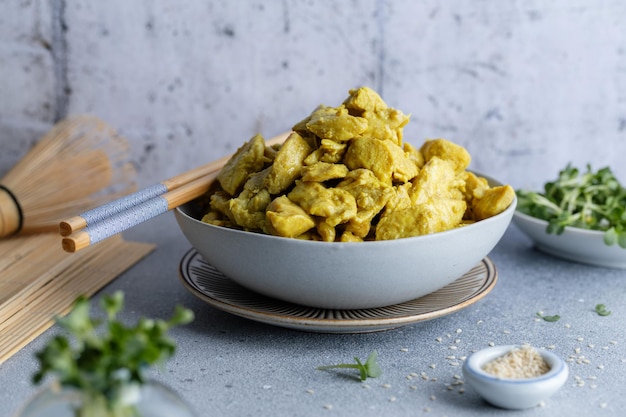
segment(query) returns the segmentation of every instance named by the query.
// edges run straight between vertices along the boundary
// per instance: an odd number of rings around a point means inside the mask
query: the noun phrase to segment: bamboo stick
[[[196,174],[192,170],[168,180],[171,186],[177,187],[172,190],[147,200],[136,199],[132,198],[135,204],[124,208],[115,204],[109,204],[100,207],[99,220],[94,222],[62,239],[62,247],[65,252],[73,253],[160,215],[205,194],[209,189],[218,175],[220,170],[231,157],[227,157],[210,164],[212,169],[210,173],[190,181]],[[267,146],[282,143],[290,133],[284,133],[265,142]],[[81,225],[83,221],[70,219],[68,224]],[[122,205],[126,206],[130,199]],[[77,217],[84,219],[83,215]]]
[[[143,189],[127,196],[123,197],[70,218],[63,221],[59,224],[59,231],[62,236],[68,236],[73,233],[109,218],[119,213],[123,212],[162,195],[166,193],[187,185],[196,180],[214,174],[224,166],[231,156],[229,155],[220,159],[193,169]],[[283,142],[290,133],[284,133],[267,141],[265,145],[270,146]],[[83,234],[76,238],[70,240],[78,239],[80,245],[84,244],[87,235]],[[203,187],[203,182],[196,183],[199,187]]]

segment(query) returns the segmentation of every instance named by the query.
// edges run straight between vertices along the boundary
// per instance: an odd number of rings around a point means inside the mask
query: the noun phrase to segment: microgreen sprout
[[[350,368],[359,370],[360,376],[361,381],[365,381],[368,377],[373,378],[379,377],[382,373],[382,369],[380,367],[377,362],[377,352],[375,349],[368,357],[365,363],[361,362],[358,357],[353,357],[357,364],[342,364],[325,366],[321,366],[316,369],[320,370],[324,370],[342,368]]]
[[[33,383],[39,383],[48,375],[54,376],[62,387],[76,389],[89,398],[83,406],[90,408],[77,411],[77,416],[98,415],[115,417],[131,415],[125,400],[128,394],[144,383],[143,371],[153,364],[162,363],[173,355],[176,343],[166,335],[167,331],[173,327],[191,322],[194,316],[192,311],[178,305],[169,320],[141,318],[135,326],[128,326],[116,319],[123,306],[125,296],[119,291],[111,295],[104,296],[101,302],[101,308],[106,314],[106,320],[91,319],[90,314],[90,301],[85,297],[78,297],[70,313],[64,317],[55,319],[59,326],[72,336],[73,341],[64,335],[57,335],[40,351],[36,355],[41,369],[33,376]],[[95,413],[105,407],[107,413]]]
[[[545,183],[543,193],[521,190],[517,190],[518,202],[517,209],[521,212],[548,222],[546,232],[552,234],[562,234],[566,226],[603,231],[604,244],[611,246],[616,244],[626,250],[626,189],[619,182],[608,166],[593,173],[590,165],[587,165],[587,171],[581,173],[578,169],[568,164],[559,174],[558,179]]]
[[[606,308],[605,304],[597,304],[595,307],[595,311],[598,315],[603,316],[607,316],[611,314],[611,311],[607,311]]]
[[[544,315],[540,312],[537,312],[536,315],[542,319],[547,322],[554,322],[558,321],[561,317],[558,315]]]

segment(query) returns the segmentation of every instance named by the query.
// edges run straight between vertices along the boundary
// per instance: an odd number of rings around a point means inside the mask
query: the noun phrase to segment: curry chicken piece
[[[218,174],[217,179],[223,189],[232,196],[236,195],[247,180],[249,175],[254,173],[262,169],[266,161],[264,154],[265,150],[265,143],[264,138],[260,135],[256,135],[239,148],[233,156],[229,160]]]
[[[335,227],[340,224],[347,222],[357,214],[357,205],[354,196],[348,192],[344,190],[336,188],[326,188],[322,184],[315,182],[309,182],[297,181],[294,189],[287,195],[290,200],[303,208],[305,212],[317,219],[316,225],[318,232],[323,240],[328,241],[334,241],[336,236],[335,233]]]
[[[418,166],[406,154],[401,148],[391,141],[380,140],[366,137],[354,138],[344,157],[344,163],[352,170],[363,168],[371,170],[376,176],[380,180],[390,185],[394,181],[401,182],[405,182],[410,180],[416,176],[418,172]]]
[[[292,132],[276,154],[270,170],[265,179],[265,186],[271,195],[279,194],[293,184],[296,179],[300,177],[303,162],[307,156],[311,153],[312,149],[306,140],[304,140],[298,133]]]
[[[288,197],[283,195],[273,200],[267,207],[267,231],[271,234],[291,238],[300,236],[315,226],[315,220],[309,215],[298,205],[292,202]]]
[[[453,164],[455,172],[458,174],[462,173],[469,165],[471,161],[471,157],[468,151],[463,147],[445,139],[433,139],[425,141],[420,150],[426,161],[427,161],[436,156]]]
[[[371,226],[372,221],[376,215],[380,212],[394,194],[393,188],[379,180],[372,171],[365,169],[358,169],[349,172],[345,179],[337,185],[337,188],[347,191],[354,196],[357,207],[357,211],[356,216],[350,219],[346,227],[345,231],[350,233],[353,237],[362,239],[368,236]],[[341,240],[351,239],[348,234]]]

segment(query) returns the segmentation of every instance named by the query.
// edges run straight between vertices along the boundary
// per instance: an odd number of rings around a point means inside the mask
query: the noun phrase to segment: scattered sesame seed
[[[448,349],[452,350],[456,350],[457,348],[457,346],[452,345],[448,347],[450,348]]]
[[[453,366],[459,366],[460,363],[455,361],[453,361],[448,363],[450,364],[448,365]]]
[[[432,369],[435,369],[436,368],[436,364],[432,364],[428,366]]]
[[[445,357],[447,358],[445,359],[452,360],[456,359],[455,355],[450,355]]]
[[[405,378],[408,380],[412,380],[414,378],[410,375],[407,375]]]
[[[401,348],[400,351],[404,352],[408,352],[410,350],[407,348]]]
[[[442,338],[441,337],[437,337],[435,340],[438,342],[441,342],[442,340]]]
[[[382,385],[382,387],[387,389],[391,388],[391,385],[387,383],[386,383]]]
[[[495,343],[494,342],[490,342],[487,344],[491,347],[495,346]]]
[[[461,361],[465,361],[467,357],[468,356],[461,356],[459,358]]]
[[[556,348],[556,346],[554,345],[550,345],[545,348],[552,350]]]
[[[476,324],[479,325],[483,323],[483,320],[478,320]]]
[[[588,347],[593,349],[595,346],[595,345],[590,343],[589,345],[588,343]]]
[[[413,377],[417,377],[419,375],[415,372],[412,372],[410,375]]]
[[[599,369],[604,369],[604,365],[601,364],[596,367]]]
[[[425,412],[429,412],[432,410],[430,408],[426,407],[422,410]]]
[[[332,410],[333,408],[334,407],[330,404],[326,404],[322,407],[328,410]]]
[[[432,377],[431,380],[431,381],[436,382],[437,380],[437,378],[436,377]]]
[[[595,380],[598,378],[595,376],[590,376],[586,379],[591,380]]]
[[[602,408],[606,408],[608,404],[606,403],[600,403],[599,407]]]
[[[363,385],[362,383],[362,388],[366,389],[370,389],[372,387],[369,385],[364,383]]]
[[[462,333],[462,329],[458,328],[457,330],[456,328],[456,333],[458,334]]]
[[[609,343],[613,345],[615,345],[619,342],[615,341],[610,341]]]
[[[583,340],[584,342],[584,338],[582,337],[578,337],[577,340],[582,342]]]
[[[271,389],[271,385],[263,385],[263,387],[261,388],[266,389]]]
[[[452,385],[446,385],[446,387],[448,391],[452,391],[454,389]]]
[[[314,394],[314,390],[312,389],[308,389],[307,388],[306,393],[310,394]]]
[[[412,390],[417,390],[417,386],[413,385],[412,385],[408,387]]]
[[[390,403],[391,402],[394,402],[398,399],[394,396],[393,396],[389,398]]]
[[[538,405],[538,407],[542,407],[541,408],[545,407],[545,405],[546,405],[544,401],[540,401]]]
[[[459,394],[463,394],[465,391],[465,389],[463,388],[461,388],[458,390]]]
[[[461,342],[461,339],[455,339],[454,343],[458,344],[459,343]]]
[[[435,395],[431,395],[430,398],[430,400],[435,401],[436,400],[436,396]]]
[[[503,333],[505,334],[509,334],[512,333],[508,330],[504,330]]]
[[[535,323],[536,322],[540,322],[542,320],[539,318],[534,318]]]
[[[578,354],[581,352],[581,348],[577,347],[575,349],[574,347],[574,351],[577,355]]]
[[[452,376],[454,377],[453,378],[457,380],[460,380],[461,378],[461,376],[457,374],[456,374]]]
[[[571,325],[568,323],[563,326],[566,328],[571,328]]]

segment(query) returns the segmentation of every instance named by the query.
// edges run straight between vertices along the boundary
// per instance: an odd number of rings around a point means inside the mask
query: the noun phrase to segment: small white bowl
[[[538,249],[548,254],[568,260],[598,266],[617,268],[626,268],[626,250],[617,245],[607,246],[603,240],[604,232],[571,227],[566,227],[563,233],[559,235],[546,233],[548,222],[516,211],[513,218],[513,223],[525,234],[530,238]]]
[[[479,393],[486,401],[495,406],[507,409],[527,409],[538,405],[541,401],[545,400],[557,392],[565,383],[569,374],[568,367],[564,361],[554,354],[543,349],[538,349],[538,351],[551,368],[548,372],[536,378],[513,379],[507,378],[500,378],[486,372],[481,368],[487,363],[507,353],[518,346],[507,345],[487,348],[474,353],[465,361],[462,369],[465,381]]]

